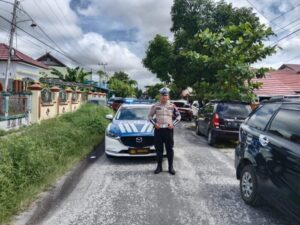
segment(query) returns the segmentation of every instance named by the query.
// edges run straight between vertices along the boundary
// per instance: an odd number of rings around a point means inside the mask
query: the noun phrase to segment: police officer
[[[163,158],[164,144],[166,149],[167,154],[169,169],[169,173],[173,175],[176,173],[173,167],[173,163],[174,153],[173,148],[174,142],[173,138],[174,126],[179,122],[181,118],[180,113],[174,104],[169,102],[169,96],[170,88],[165,87],[160,90],[160,102],[153,105],[151,109],[148,117],[150,121],[155,127],[154,135],[155,147],[157,154],[157,167],[154,173],[157,174],[162,172],[162,162]],[[173,122],[173,117],[175,119]]]

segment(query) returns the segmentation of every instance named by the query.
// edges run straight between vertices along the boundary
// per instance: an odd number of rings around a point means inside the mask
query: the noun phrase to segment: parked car
[[[123,104],[117,112],[115,116],[111,115],[107,115],[106,118],[112,120],[112,121],[108,126],[106,130],[105,139],[105,152],[108,157],[112,156],[125,157],[156,156],[154,145],[154,129],[153,124],[148,121],[148,115],[152,104]]]
[[[112,97],[108,99],[107,104],[109,107],[112,107],[112,105],[114,101],[114,99],[116,98]]]
[[[189,103],[187,102],[189,101],[183,100],[171,100],[170,102],[174,104],[175,104],[179,111],[181,115],[182,120],[185,120],[192,121],[193,117],[193,112],[191,107]]]
[[[124,103],[124,99],[121,97],[116,97],[116,99],[115,97],[111,106],[111,108],[115,111],[117,111],[122,104]]]
[[[95,104],[101,106],[106,106],[106,100],[104,99],[92,98],[90,99],[86,102],[93,104]]]
[[[240,190],[241,196],[245,203],[254,206],[260,204],[262,199],[267,201],[281,211],[298,224],[300,224],[300,100],[286,99],[274,99],[263,103],[247,118],[247,119],[241,126],[239,134],[240,141],[235,151],[235,157],[236,175],[240,182]]]
[[[198,116],[196,120],[196,132],[199,136],[201,134],[207,136],[208,144],[213,145],[219,140],[238,140],[238,134],[239,128],[242,123],[247,117],[251,112],[251,107],[249,103],[230,101],[211,101],[199,110]]]

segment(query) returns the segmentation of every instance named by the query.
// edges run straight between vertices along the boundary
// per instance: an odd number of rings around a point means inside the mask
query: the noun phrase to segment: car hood
[[[153,124],[152,124],[148,121],[144,120],[140,120],[136,121],[132,120],[113,120],[110,124],[107,129],[116,134],[119,136],[134,136],[139,135],[146,136],[153,136],[154,134],[154,129]]]

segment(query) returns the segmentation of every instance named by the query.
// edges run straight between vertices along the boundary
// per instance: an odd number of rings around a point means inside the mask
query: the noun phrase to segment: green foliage
[[[168,41],[167,37],[164,37],[160,35],[156,35],[154,39],[155,40],[150,41],[149,46],[146,52],[146,56],[143,60],[143,63],[145,67],[149,69],[152,73],[156,74],[159,79],[164,82],[169,83],[170,83],[171,79],[171,78],[170,74],[173,68],[173,66],[172,68],[174,58],[173,55],[173,45]]]
[[[78,68],[80,67],[73,68],[67,67],[67,72],[68,73],[64,74],[60,71],[55,68],[51,68],[51,74],[58,76],[61,80],[69,82],[73,82],[84,83],[85,79],[85,77],[91,74],[91,72],[87,72],[82,68]]]
[[[203,32],[199,32],[190,42],[187,48],[180,53],[189,60],[190,64],[189,68],[195,68],[197,73],[191,73],[190,80],[194,85],[193,86],[198,92],[199,95],[205,99],[210,99],[214,98],[228,100],[237,100],[252,101],[254,98],[253,90],[259,87],[250,80],[256,77],[256,72],[250,69],[250,65],[268,56],[275,52],[275,47],[266,47],[262,44],[265,38],[273,34],[271,30],[262,25],[254,27],[249,23],[245,23],[237,26],[233,25],[224,28],[219,32],[215,33],[207,29]],[[257,70],[257,73],[262,73],[263,70]]]
[[[121,97],[133,97],[138,95],[139,93],[138,94],[139,89],[137,89],[137,81],[130,79],[129,75],[126,73],[122,71],[118,71],[120,72],[115,72],[113,76],[110,79],[108,83],[109,83],[109,88],[115,92],[116,96]]]
[[[181,90],[173,83],[169,83],[171,84],[166,85],[162,83],[157,83],[157,84],[150,86],[148,86],[147,93],[150,98],[153,99],[159,100],[160,96],[159,90],[162,88],[167,86],[170,90],[170,98],[173,99],[178,99],[181,92]]]
[[[191,86],[199,99],[203,98],[208,100],[216,98],[232,100],[252,100],[254,96],[253,90],[259,88],[260,84],[255,84],[251,82],[251,78],[264,76],[264,69],[259,69],[255,71],[250,69],[251,64],[263,59],[275,52],[276,47],[266,47],[264,43],[268,38],[274,34],[270,28],[260,24],[259,19],[253,12],[251,8],[236,8],[229,4],[223,1],[216,2],[212,0],[175,0],[171,13],[173,24],[171,30],[174,34],[174,42],[170,43],[166,38],[158,35],[151,41],[147,50],[145,59],[143,60],[144,66],[157,75],[160,80],[164,82],[172,82],[178,91]]]
[[[59,117],[42,122],[40,125],[34,125],[28,128],[25,128],[23,132],[8,135],[1,138],[0,145],[0,224],[7,222],[11,216],[34,199],[37,194],[44,188],[53,182],[55,178],[66,171],[77,161],[81,159],[97,144],[101,141],[108,122],[104,116],[112,112],[108,108],[100,107],[93,105],[84,105],[76,112],[63,115]]]

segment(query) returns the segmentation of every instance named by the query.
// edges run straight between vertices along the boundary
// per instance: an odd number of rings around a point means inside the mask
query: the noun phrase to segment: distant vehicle
[[[219,140],[238,140],[238,134],[239,128],[241,124],[247,117],[251,112],[251,108],[250,104],[241,102],[229,101],[211,101],[199,110],[198,116],[196,120],[196,133],[200,135],[201,134],[207,136],[209,145],[213,145]]]
[[[106,106],[107,105],[105,99],[92,98],[87,101],[87,102],[91,104],[95,104],[101,106]]]
[[[110,107],[112,107],[112,105],[114,101],[115,97],[111,97],[113,98],[109,98],[107,102],[107,105]]]
[[[300,99],[281,99],[277,98],[262,103],[246,120],[241,126],[239,133],[239,143],[235,151],[235,157],[236,175],[240,182],[240,190],[241,196],[245,203],[254,206],[259,205],[263,199],[270,203],[285,214],[297,224],[300,224]]]
[[[183,100],[171,100],[170,102],[174,104],[175,104],[179,111],[181,115],[182,120],[185,120],[192,121],[193,117],[193,111],[189,103],[187,102],[189,101]]]
[[[123,104],[119,109],[114,117],[111,115],[107,115],[106,118],[112,120],[112,121],[108,126],[106,130],[105,139],[105,152],[108,157],[110,156],[127,157],[156,156],[154,145],[154,126],[148,120],[148,116],[150,109],[153,106],[150,104]]]
[[[122,104],[130,104],[134,103],[134,101],[138,100],[135,98],[124,98],[118,97],[120,98],[115,98],[112,104],[112,109],[115,111],[117,111]]]
[[[116,99],[115,97],[111,106],[111,108],[115,111],[117,111],[122,104],[124,103],[124,99],[121,97],[116,97]]]

